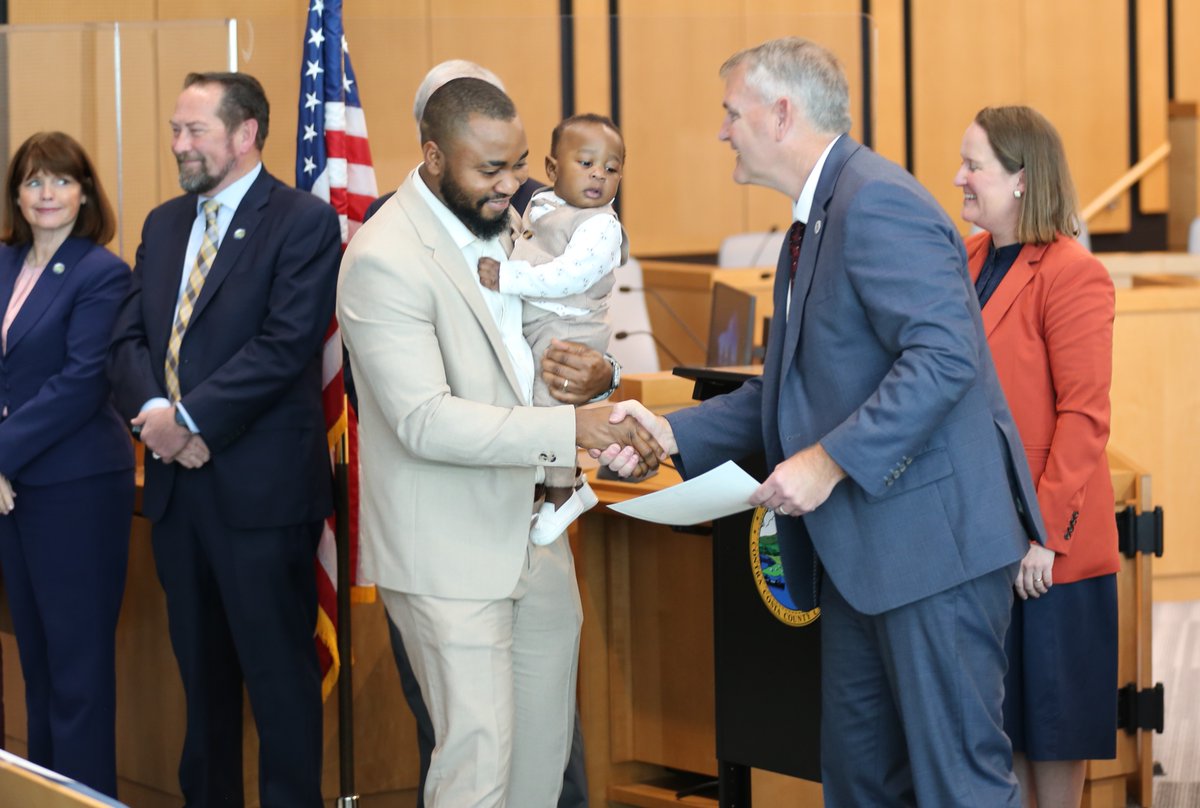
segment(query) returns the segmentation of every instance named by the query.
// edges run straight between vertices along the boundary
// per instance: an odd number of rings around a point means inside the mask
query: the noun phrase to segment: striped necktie
[[[209,199],[202,204],[205,218],[205,230],[195,263],[189,275],[184,292],[179,301],[177,313],[168,342],[165,365],[165,380],[168,393],[172,401],[178,401],[181,397],[178,371],[182,339],[186,331],[196,302],[201,292],[206,278],[218,251],[219,233],[217,215],[221,202]]]

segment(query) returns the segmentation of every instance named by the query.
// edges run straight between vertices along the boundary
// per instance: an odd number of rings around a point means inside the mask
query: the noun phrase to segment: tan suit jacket
[[[575,466],[575,410],[569,406],[538,408],[528,406],[472,268],[418,192],[412,176],[358,232],[346,251],[339,280],[337,314],[359,392],[361,487],[360,541],[364,574],[381,586],[410,594],[467,599],[499,599],[511,596],[526,556],[536,466]]]

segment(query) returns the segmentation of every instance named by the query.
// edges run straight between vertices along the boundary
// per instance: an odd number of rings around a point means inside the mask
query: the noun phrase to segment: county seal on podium
[[[819,617],[819,607],[807,611],[798,609],[785,587],[774,512],[760,506],[754,513],[750,523],[749,540],[750,565],[755,585],[765,606],[776,619],[787,625],[795,627],[808,625]]]

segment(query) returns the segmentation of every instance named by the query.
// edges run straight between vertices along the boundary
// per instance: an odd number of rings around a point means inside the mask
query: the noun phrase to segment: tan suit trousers
[[[565,536],[544,548],[529,544],[523,569],[513,594],[502,600],[463,600],[408,594],[380,587],[386,610],[401,634],[433,722],[436,744],[424,792],[427,808],[555,808],[570,750],[575,706],[576,678],[582,611],[569,544]]]

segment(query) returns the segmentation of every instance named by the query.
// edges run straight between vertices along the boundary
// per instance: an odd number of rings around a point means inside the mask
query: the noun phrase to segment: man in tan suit
[[[569,752],[581,610],[569,545],[563,540],[539,548],[527,539],[541,466],[574,467],[577,446],[633,445],[654,465],[654,447],[630,420],[613,427],[607,423],[610,408],[530,407],[535,363],[521,330],[521,300],[482,288],[475,268],[481,256],[503,258],[510,225],[509,199],[519,186],[528,152],[524,130],[509,97],[483,80],[464,78],[449,82],[431,96],[422,120],[423,162],[356,236],[346,253],[339,282],[338,315],[358,386],[363,483],[362,548],[365,573],[378,584],[389,615],[399,628],[432,716],[437,743],[424,794],[429,808],[488,806],[551,808],[556,802]]]

